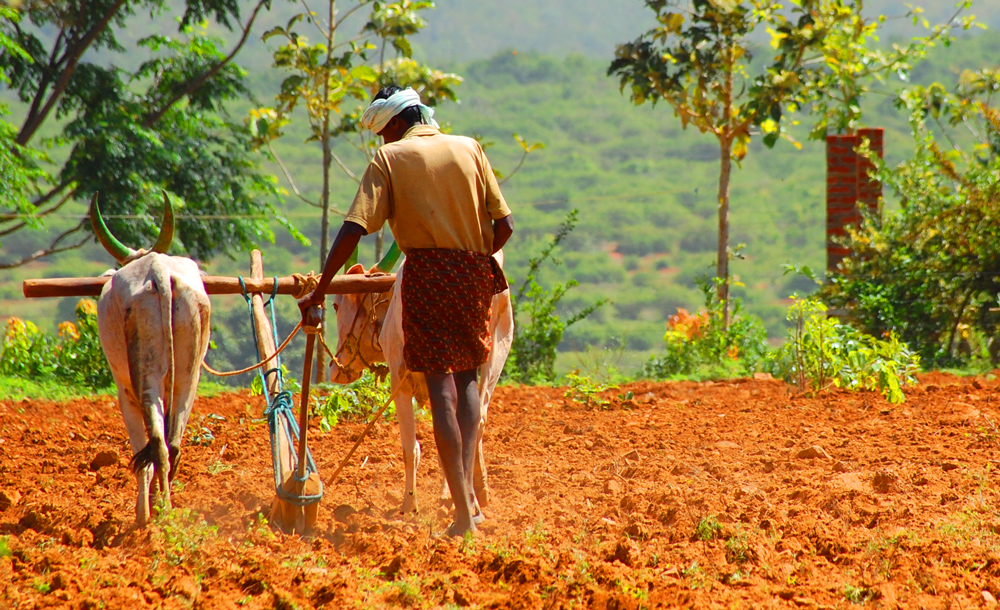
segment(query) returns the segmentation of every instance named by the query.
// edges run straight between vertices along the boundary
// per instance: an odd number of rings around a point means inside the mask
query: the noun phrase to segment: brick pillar
[[[835,271],[840,261],[849,254],[849,250],[840,244],[834,243],[833,238],[846,235],[845,227],[850,224],[856,224],[860,219],[857,209],[858,173],[857,155],[854,149],[858,138],[854,135],[839,135],[831,134],[826,137],[827,147],[827,225],[826,229],[827,243],[827,267],[828,273]]]
[[[869,212],[873,214],[877,212],[882,192],[882,186],[880,181],[869,177],[868,172],[874,169],[874,165],[867,159],[858,154],[857,161],[857,198],[858,206],[865,206]],[[880,128],[864,128],[857,131],[857,145],[861,145],[863,140],[867,139],[871,150],[881,158],[883,157],[883,142],[884,130]]]
[[[873,164],[855,152],[855,148],[866,138],[870,143],[870,147],[879,157],[883,156],[884,129],[878,128],[858,129],[857,135],[827,135],[827,273],[835,272],[840,261],[851,253],[848,248],[834,242],[832,238],[846,235],[846,227],[859,225],[862,218],[860,206],[866,206],[871,213],[877,212],[882,190],[881,182],[868,177],[868,171],[874,168]]]

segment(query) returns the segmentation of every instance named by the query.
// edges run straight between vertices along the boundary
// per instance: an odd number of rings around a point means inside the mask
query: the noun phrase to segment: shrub
[[[367,369],[357,381],[345,385],[331,384],[324,384],[319,387],[330,392],[325,398],[320,399],[315,409],[320,418],[321,429],[328,431],[342,421],[366,420],[387,401],[391,393],[388,377],[379,377]],[[386,411],[391,411],[392,406]]]
[[[698,283],[705,297],[706,309],[694,315],[679,307],[677,313],[668,319],[664,354],[652,357],[643,367],[643,375],[653,378],[700,377],[725,377],[749,374],[764,367],[768,353],[766,328],[758,317],[743,313],[742,300],[732,297],[733,316],[728,329],[724,323],[724,309],[713,284],[700,277]]]
[[[920,357],[912,351],[892,332],[887,333],[885,339],[875,338],[827,316],[827,306],[814,299],[797,299],[789,309],[787,318],[793,325],[787,342],[777,353],[772,366],[774,374],[799,387],[819,390],[832,386],[855,390],[866,389],[879,390],[890,403],[901,403],[906,399],[901,387],[915,382],[915,374],[919,371]]]
[[[571,210],[550,242],[538,255],[530,260],[528,273],[516,293],[512,292],[511,301],[515,324],[513,341],[503,374],[506,379],[528,384],[553,383],[556,377],[554,368],[557,348],[561,341],[566,328],[584,319],[609,300],[601,299],[563,321],[556,312],[558,304],[568,291],[579,284],[574,279],[564,284],[557,284],[550,290],[544,290],[537,281],[537,273],[544,262],[550,260],[555,249],[573,229],[577,222],[578,210]]]
[[[97,311],[95,301],[83,298],[75,308],[76,322],[64,322],[60,324],[57,336],[44,332],[31,322],[13,316],[7,320],[7,330],[3,339],[3,351],[0,355],[0,374],[35,380],[57,380],[72,384],[82,385],[93,390],[108,388],[113,385],[113,377],[100,344],[97,325]]]
[[[1000,266],[1000,208],[996,203],[1000,195],[1000,108],[996,107],[995,92],[1000,85],[1000,71],[963,72],[952,94],[939,84],[903,90],[896,104],[909,112],[914,148],[912,157],[892,169],[866,147],[860,147],[877,167],[877,176],[902,203],[898,211],[885,211],[884,219],[873,214],[845,242],[856,255],[845,259],[825,290],[827,303],[848,309],[864,331],[877,336],[893,330],[933,366],[953,366],[985,353],[996,363],[1000,362],[1000,317],[997,313],[997,270]],[[969,336],[982,338],[982,349],[990,342],[988,353],[965,340]],[[960,140],[972,134],[972,142]]]

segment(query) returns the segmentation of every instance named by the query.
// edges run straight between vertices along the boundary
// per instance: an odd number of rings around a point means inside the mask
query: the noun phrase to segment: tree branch
[[[104,31],[115,14],[119,11],[126,0],[117,0],[93,28],[72,47],[67,49],[67,63],[62,70],[50,97],[40,111],[36,114],[27,118],[15,141],[22,146],[26,145],[47,117],[68,86],[71,78],[82,55],[98,36]]]
[[[143,124],[143,128],[148,128],[155,124],[175,104],[184,97],[195,91],[227,65],[243,47],[249,36],[250,31],[261,9],[267,0],[260,0],[254,9],[249,21],[243,29],[243,34],[233,50],[221,61],[212,68],[197,78],[191,81],[179,92],[158,110],[147,117]]]
[[[507,182],[520,170],[530,152],[524,151],[522,156],[519,162],[515,168],[502,180],[497,184],[500,186],[504,185]]]
[[[360,184],[361,181],[352,170],[349,169],[339,157],[338,155],[331,150],[330,152],[333,158],[344,172],[352,179],[356,182]]]
[[[56,204],[50,208],[36,215],[38,217],[44,217],[58,210],[76,194],[76,189],[66,195]],[[27,225],[27,221],[23,221],[13,227],[0,231],[0,238],[20,230]],[[7,218],[3,218],[0,222],[8,222],[20,218],[20,215],[12,214]]]
[[[286,167],[272,146],[270,141],[266,143],[269,151],[290,185],[294,193],[304,202],[314,207],[321,207],[319,204],[308,199],[301,193],[287,169]]]
[[[40,258],[61,252],[79,248],[92,237],[87,235],[79,241],[67,246],[59,247],[59,244],[67,237],[81,230],[89,220],[85,219],[73,228],[66,231],[58,236],[47,249],[40,250],[25,258],[11,263],[6,263],[0,264],[0,269],[8,269],[22,266]]]

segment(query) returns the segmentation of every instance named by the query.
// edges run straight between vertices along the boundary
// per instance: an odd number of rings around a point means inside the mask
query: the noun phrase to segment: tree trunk
[[[322,169],[323,184],[320,203],[322,207],[321,230],[319,260],[320,273],[324,270],[329,247],[329,190],[330,172],[332,161],[329,136],[329,118],[328,114],[324,121],[322,143],[323,150]],[[316,353],[314,379],[319,383],[326,382],[325,374],[326,366],[324,350],[320,349]],[[323,322],[320,332],[325,335],[326,308],[323,312]]]
[[[729,240],[729,187],[732,161],[731,156],[732,142],[722,138],[720,142],[720,172],[718,198],[718,230],[717,277],[722,280],[718,287],[718,297],[723,305],[723,319],[724,327],[728,329],[730,321],[729,292],[728,246]]]

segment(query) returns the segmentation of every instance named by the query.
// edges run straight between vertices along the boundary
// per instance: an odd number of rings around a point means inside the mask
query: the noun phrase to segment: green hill
[[[558,256],[565,265],[544,270],[546,285],[574,278],[582,284],[564,300],[568,312],[605,295],[615,302],[569,331],[561,348],[574,350],[622,341],[632,350],[651,350],[659,347],[665,319],[680,307],[696,309],[701,305],[694,278],[714,271],[718,148],[713,137],[683,129],[668,107],[636,107],[619,94],[616,82],[604,76],[610,53],[558,55],[569,49],[591,51],[604,42],[584,43],[584,22],[610,15],[609,3],[579,2],[582,18],[566,18],[577,42],[545,48],[554,54],[506,51],[467,62],[465,42],[430,31],[417,40],[422,53],[444,48],[439,66],[462,74],[466,80],[459,90],[462,103],[442,106],[437,116],[457,134],[479,134],[492,145],[487,151],[495,167],[507,174],[521,155],[512,133],[546,144],[503,189],[516,215],[517,230],[508,248],[508,275],[515,281],[523,277],[526,264],[571,208],[580,209],[580,224]],[[763,317],[773,337],[783,336],[785,299],[792,291],[810,288],[800,280],[782,276],[781,265],[789,261],[824,268],[824,145],[804,140],[801,152],[784,143],[769,152],[755,143],[732,182],[732,243],[745,243],[746,260],[734,262],[732,270],[741,285],[734,292],[745,300],[750,311]],[[90,247],[5,273],[0,288],[0,313],[21,315],[53,329],[57,320],[72,317],[72,300],[27,302],[19,296],[22,278],[97,274],[112,262],[98,246]],[[290,195],[285,202],[289,217],[315,244],[305,248],[278,229],[277,245],[264,245],[268,275],[317,270],[318,212]],[[518,1],[490,13],[482,2],[446,1],[429,18],[446,30],[477,31],[475,16],[492,15],[494,38],[484,37],[476,49],[519,47],[497,33],[515,31]],[[962,69],[997,63],[1000,41],[990,33],[965,39],[938,54],[914,75],[915,80],[952,79]],[[276,147],[306,193],[314,197],[319,191],[319,149],[313,144],[304,145],[305,131],[299,123]],[[907,124],[884,96],[871,96],[867,124],[887,127],[886,147],[889,160],[903,158],[909,149]],[[240,298],[217,299],[217,338],[234,362],[249,358],[237,356],[234,345],[243,341],[248,330]],[[275,87],[275,75],[257,60],[249,62],[254,88],[266,103]],[[210,274],[247,274],[248,260],[216,260],[204,266]],[[345,210],[357,185],[340,173],[333,184],[334,201]],[[37,235],[7,236],[2,243],[6,252],[29,252],[38,245]],[[363,159],[344,143],[337,150],[357,172],[363,169]],[[285,332],[297,314],[290,299],[281,305]],[[614,16],[628,39],[632,12],[624,10]],[[362,255],[370,263],[373,245],[367,237]],[[54,219],[53,228],[72,222],[72,218]],[[81,214],[82,204],[66,213]]]

